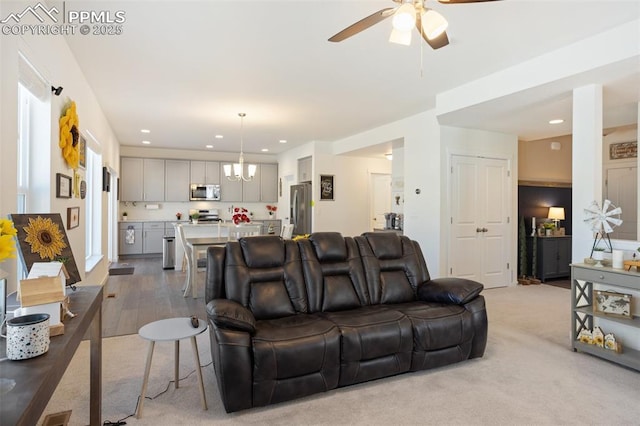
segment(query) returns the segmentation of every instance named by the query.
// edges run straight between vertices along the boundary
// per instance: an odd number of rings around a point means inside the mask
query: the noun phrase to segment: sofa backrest
[[[335,311],[355,308],[369,304],[369,300],[362,262],[355,241],[350,237],[344,237],[338,232],[318,232],[313,234],[307,239],[299,240],[299,245],[309,307],[309,312]]]
[[[257,320],[277,318],[294,314],[300,312],[307,313],[307,300],[302,272],[299,250],[295,242],[289,240],[285,241],[278,236],[254,236],[227,243],[225,252],[224,269],[225,295],[227,299],[233,300],[248,308],[254,315]]]
[[[401,236],[391,232],[369,232],[357,237],[354,237],[358,246],[365,272],[368,291],[372,304],[380,304],[401,303],[416,300],[417,285],[430,279],[426,264],[419,245],[405,236]]]

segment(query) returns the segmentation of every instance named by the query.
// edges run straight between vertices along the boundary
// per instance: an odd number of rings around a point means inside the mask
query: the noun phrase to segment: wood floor
[[[119,263],[127,263],[134,267],[134,273],[130,275],[110,275],[104,289],[105,298],[103,304],[103,337],[109,337],[137,333],[140,327],[150,322],[162,319],[176,317],[186,317],[195,315],[202,319],[206,319],[206,313],[204,301],[204,272],[198,272],[198,298],[183,297],[183,289],[187,273],[179,271],[162,269],[162,258],[121,258]]]

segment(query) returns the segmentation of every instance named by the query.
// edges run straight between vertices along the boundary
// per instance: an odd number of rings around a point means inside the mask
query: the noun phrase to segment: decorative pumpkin
[[[79,122],[76,110],[76,105],[74,101],[72,101],[64,114],[59,121],[60,134],[59,147],[61,148],[63,157],[68,165],[75,170],[79,164]]]

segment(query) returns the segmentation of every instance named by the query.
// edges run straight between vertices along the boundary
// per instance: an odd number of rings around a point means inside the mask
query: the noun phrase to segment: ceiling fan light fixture
[[[402,45],[408,46],[411,44],[412,34],[412,30],[405,31],[401,31],[393,28],[391,34],[389,38],[389,42]]]
[[[427,37],[430,40],[434,39],[441,35],[448,27],[448,22],[441,14],[436,11],[432,9],[427,9],[423,14],[421,19],[423,32]]]
[[[415,25],[416,19],[416,11],[414,5],[411,3],[405,3],[398,8],[393,17],[392,25],[395,30],[402,31],[408,31],[412,29]]]

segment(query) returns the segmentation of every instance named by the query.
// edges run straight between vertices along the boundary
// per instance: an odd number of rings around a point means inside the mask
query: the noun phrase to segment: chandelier
[[[247,167],[248,177],[244,177],[244,169],[243,146],[243,120],[246,115],[245,113],[239,113],[238,115],[241,120],[241,128],[240,149],[240,153],[238,163],[233,163],[233,171],[231,164],[225,164],[223,167],[225,175],[229,181],[250,181],[254,178],[257,168],[256,164],[249,164]]]

